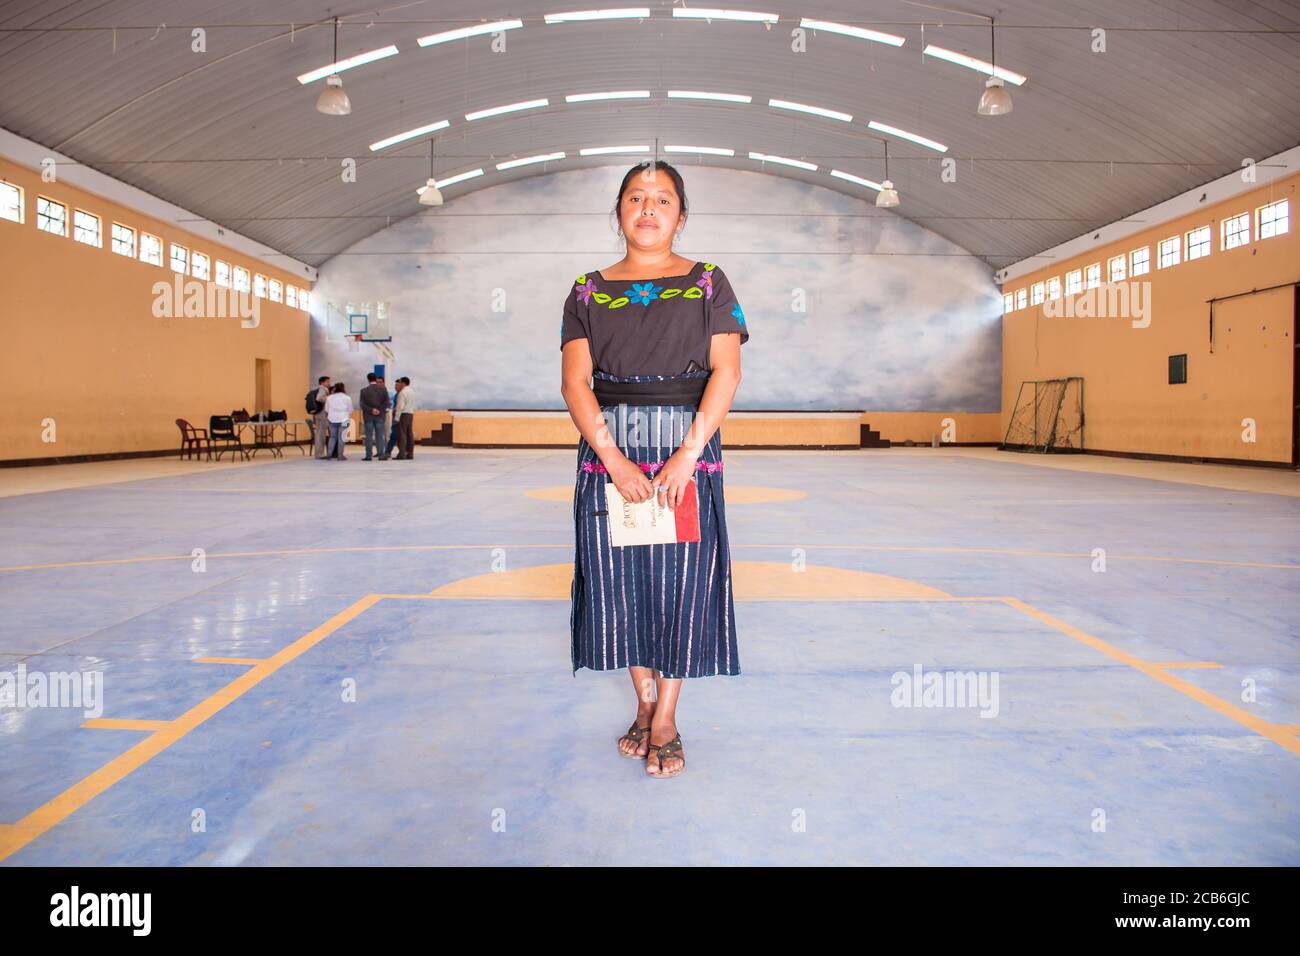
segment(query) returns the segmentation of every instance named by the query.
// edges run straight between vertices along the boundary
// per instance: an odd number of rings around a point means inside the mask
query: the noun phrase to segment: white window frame
[[[1069,271],[1065,275],[1065,295],[1081,294],[1083,287],[1083,276],[1081,268]]]
[[[102,218],[84,209],[74,208],[73,225],[73,237],[76,242],[98,248],[102,248]],[[93,228],[88,224],[93,222]]]
[[[211,275],[211,258],[207,255],[196,250],[191,253],[191,274],[194,278],[202,280],[209,280]],[[200,269],[200,262],[202,262],[202,266]]]
[[[233,267],[232,276],[233,287],[235,291],[247,293],[251,291],[251,286],[250,271],[246,268],[237,265]]]
[[[118,222],[113,222],[111,226],[111,251],[116,254],[134,259],[137,251],[137,233],[134,228]],[[119,230],[126,236],[119,235]]]
[[[310,307],[311,295],[310,290],[303,288],[299,288],[299,308],[304,311],[310,311]]]
[[[1019,310],[1026,308],[1028,303],[1028,289],[1023,287],[1016,291],[1016,309]]]
[[[284,291],[283,284],[278,280],[272,278],[267,281],[268,293],[268,298],[273,302],[284,303]]]
[[[164,244],[161,237],[145,232],[141,230],[139,234],[139,261],[162,268]]]
[[[37,215],[37,229],[52,235],[67,237],[68,233],[68,207],[64,204],[45,196],[38,195],[36,203]],[[57,209],[61,213],[57,216],[50,216],[49,209]],[[48,224],[58,224],[58,229],[50,228]]]
[[[1263,240],[1285,234],[1289,231],[1289,202],[1286,198],[1257,208],[1256,213],[1256,239]],[[1265,214],[1269,214],[1270,221],[1265,223]]]
[[[1182,259],[1182,235],[1176,235],[1160,241],[1157,245],[1157,269],[1171,268],[1181,263]],[[1169,247],[1172,242],[1173,246]]]
[[[267,298],[267,277],[259,273],[255,273],[253,277],[253,291],[256,296],[262,298]]]
[[[0,220],[10,221],[22,225],[25,221],[25,193],[22,186],[0,179],[0,193],[7,198],[0,200]],[[9,202],[8,198],[12,198],[13,202]]]
[[[1247,211],[1221,220],[1221,251],[1225,251],[1235,248],[1250,245],[1252,236],[1252,215]]]
[[[1042,305],[1045,300],[1045,285],[1042,281],[1033,284],[1030,288],[1030,304],[1034,306]]]
[[[231,264],[225,260],[217,259],[214,275],[214,280],[218,286],[230,288],[232,285],[232,278],[233,272]]]
[[[1053,301],[1061,298],[1062,292],[1062,281],[1059,276],[1055,276],[1048,279],[1045,284],[1046,296],[1049,301]]]
[[[1015,298],[1014,293],[1008,293],[1003,294],[1003,315],[1009,314],[1015,310]]]
[[[189,268],[189,248],[175,243],[170,243],[169,264],[171,271],[184,275],[188,274]],[[183,253],[179,258],[181,268],[177,268],[178,259],[177,252]]]
[[[297,287],[291,284],[287,284],[285,290],[286,304],[293,308],[297,308]]]
[[[1091,289],[1100,287],[1101,283],[1101,266],[1100,262],[1095,262],[1085,267],[1085,280],[1084,284],[1086,289]]]
[[[1111,257],[1107,261],[1107,282],[1112,283],[1123,281],[1127,278],[1127,257],[1123,254]]]
[[[1140,275],[1149,274],[1151,265],[1150,252],[1150,245],[1133,249],[1129,254],[1129,278],[1135,278]]]
[[[1211,229],[1206,225],[1187,231],[1184,236],[1185,261],[1193,261],[1210,255],[1211,249]]]

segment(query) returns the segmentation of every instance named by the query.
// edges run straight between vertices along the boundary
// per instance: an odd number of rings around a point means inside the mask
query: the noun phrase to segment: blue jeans
[[[329,441],[327,457],[334,458],[344,458],[344,450],[347,422],[329,422]]]
[[[364,420],[364,427],[365,457],[368,459],[373,457],[372,448],[377,449],[380,457],[387,457],[384,447],[384,432],[385,416],[381,415],[367,415]]]
[[[398,416],[393,415],[392,425],[386,448],[384,453],[385,457],[391,456],[393,449],[398,446],[399,440],[399,421]]]

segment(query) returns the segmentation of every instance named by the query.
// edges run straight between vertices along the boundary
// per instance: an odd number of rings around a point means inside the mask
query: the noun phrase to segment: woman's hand
[[[624,500],[633,503],[648,500],[652,494],[651,483],[639,464],[634,463],[625,455],[621,455],[619,460],[612,463],[606,462],[607,473]]]
[[[669,457],[663,468],[655,474],[654,482],[660,485],[659,507],[667,506],[674,509],[680,504],[684,496],[687,483],[695,479],[696,464],[695,459],[681,447]]]

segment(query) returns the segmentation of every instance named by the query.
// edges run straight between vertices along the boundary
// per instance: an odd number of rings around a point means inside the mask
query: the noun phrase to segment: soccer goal
[[[1040,452],[1082,452],[1084,448],[1083,377],[1022,382],[1015,402],[1001,449]]]

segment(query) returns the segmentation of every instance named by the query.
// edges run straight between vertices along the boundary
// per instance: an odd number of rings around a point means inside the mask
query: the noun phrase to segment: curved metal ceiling
[[[983,75],[921,54],[928,43],[989,59],[989,26],[977,17],[907,0],[728,3],[727,7],[779,14],[774,24],[674,19],[669,2],[651,2],[649,18],[547,25],[542,15],[584,6],[558,1],[397,0],[378,10],[293,0],[277,3],[148,0],[49,2],[0,2],[0,126],[315,266],[394,220],[423,211],[413,192],[429,173],[428,136],[374,153],[367,144],[445,118],[451,126],[435,135],[438,179],[482,166],[485,175],[445,189],[446,197],[551,170],[634,161],[637,157],[578,156],[583,147],[681,143],[734,149],[735,157],[670,154],[674,163],[759,168],[750,150],[817,164],[815,173],[769,163],[765,169],[871,200],[874,192],[829,175],[831,167],[874,181],[882,180],[882,137],[865,126],[873,119],[947,143],[956,181],[944,181],[940,153],[891,137],[889,172],[903,199],[896,210],[1000,268],[1238,168],[1242,158],[1270,156],[1300,142],[1300,6],[1287,0],[1089,0],[950,0],[964,11],[997,18],[997,63],[1029,77],[1024,86],[1009,86],[1016,108],[1004,117],[976,115]],[[401,53],[342,74],[353,114],[327,117],[313,108],[322,83],[300,85],[296,76],[331,62],[333,15],[342,16],[339,58],[395,43]],[[791,33],[803,16],[903,35],[901,48],[808,30],[805,50],[795,50]],[[421,48],[416,37],[508,17],[522,18],[524,27],[506,32],[504,52],[484,36]],[[772,97],[853,114],[852,124],[771,108]],[[670,88],[751,95],[751,105],[669,99]],[[566,94],[649,89],[649,100],[565,103]],[[469,122],[465,113],[540,97],[550,106]],[[557,150],[568,154],[558,162],[497,172],[497,162]],[[695,215],[744,212],[710,207],[706,197],[694,197]],[[357,162],[357,182],[343,183],[340,162],[349,156]],[[193,51],[192,28],[204,27],[207,52]],[[586,213],[606,215],[607,197],[594,197]],[[1105,30],[1105,52],[1095,52],[1097,26]]]

